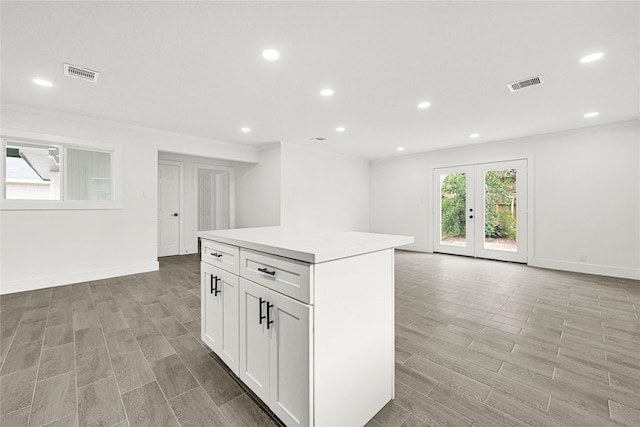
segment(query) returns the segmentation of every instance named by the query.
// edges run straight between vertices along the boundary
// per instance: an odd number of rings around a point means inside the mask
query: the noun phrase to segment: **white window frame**
[[[0,210],[99,210],[122,209],[122,187],[123,165],[122,144],[110,144],[98,141],[65,137],[3,128],[0,132],[0,137],[2,141],[2,161],[0,161]],[[60,200],[32,200],[6,199],[6,175],[5,170],[7,150],[7,143],[18,143],[61,146],[62,175]],[[68,148],[111,153],[111,200],[66,200],[66,152]]]

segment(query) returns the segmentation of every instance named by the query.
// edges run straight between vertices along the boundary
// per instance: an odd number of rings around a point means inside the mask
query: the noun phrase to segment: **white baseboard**
[[[18,292],[28,291],[51,287],[104,279],[159,270],[159,265],[158,261],[145,263],[119,266],[109,268],[76,272],[57,275],[35,277],[10,281],[3,281],[0,287],[0,295]]]
[[[530,259],[528,263],[529,266],[566,271],[613,277],[636,280],[640,280],[640,269],[629,268],[595,264],[591,264],[583,262],[576,262],[547,259],[536,258],[534,259]]]

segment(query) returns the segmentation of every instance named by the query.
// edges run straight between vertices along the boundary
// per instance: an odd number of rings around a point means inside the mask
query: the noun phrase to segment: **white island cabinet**
[[[279,226],[199,232],[202,243],[201,285],[202,299],[202,339],[257,396],[288,426],[363,426],[394,396],[394,248],[414,242],[412,237],[353,232],[297,230]]]

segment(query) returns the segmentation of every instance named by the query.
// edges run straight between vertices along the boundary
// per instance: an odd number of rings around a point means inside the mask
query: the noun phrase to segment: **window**
[[[118,193],[114,185],[117,177],[121,172],[120,149],[116,147],[97,146],[93,144],[82,144],[82,140],[72,142],[68,140],[52,141],[37,140],[15,137],[2,137],[5,157],[2,167],[4,179],[2,205],[2,209],[55,209],[80,208],[84,209],[119,208]]]
[[[67,200],[111,200],[111,153],[69,148],[66,151],[67,160],[66,162],[67,172]]]
[[[5,184],[5,198],[21,200],[60,200],[60,147],[51,145],[40,145],[15,142],[6,142]]]

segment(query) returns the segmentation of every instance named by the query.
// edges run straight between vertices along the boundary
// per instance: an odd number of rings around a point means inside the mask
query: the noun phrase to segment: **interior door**
[[[198,231],[215,230],[226,229],[230,228],[230,175],[228,171],[202,167],[198,169],[198,185],[197,192],[198,196],[197,215]]]
[[[198,169],[198,231],[212,230],[215,229],[215,188],[213,185],[214,171],[207,169]]]
[[[479,164],[448,168],[434,169],[434,206],[436,207],[434,227],[434,251],[439,252],[515,262],[527,262],[527,160],[510,161]]]
[[[179,255],[179,209],[180,189],[179,166],[170,164],[159,164],[158,169],[158,257]]]

